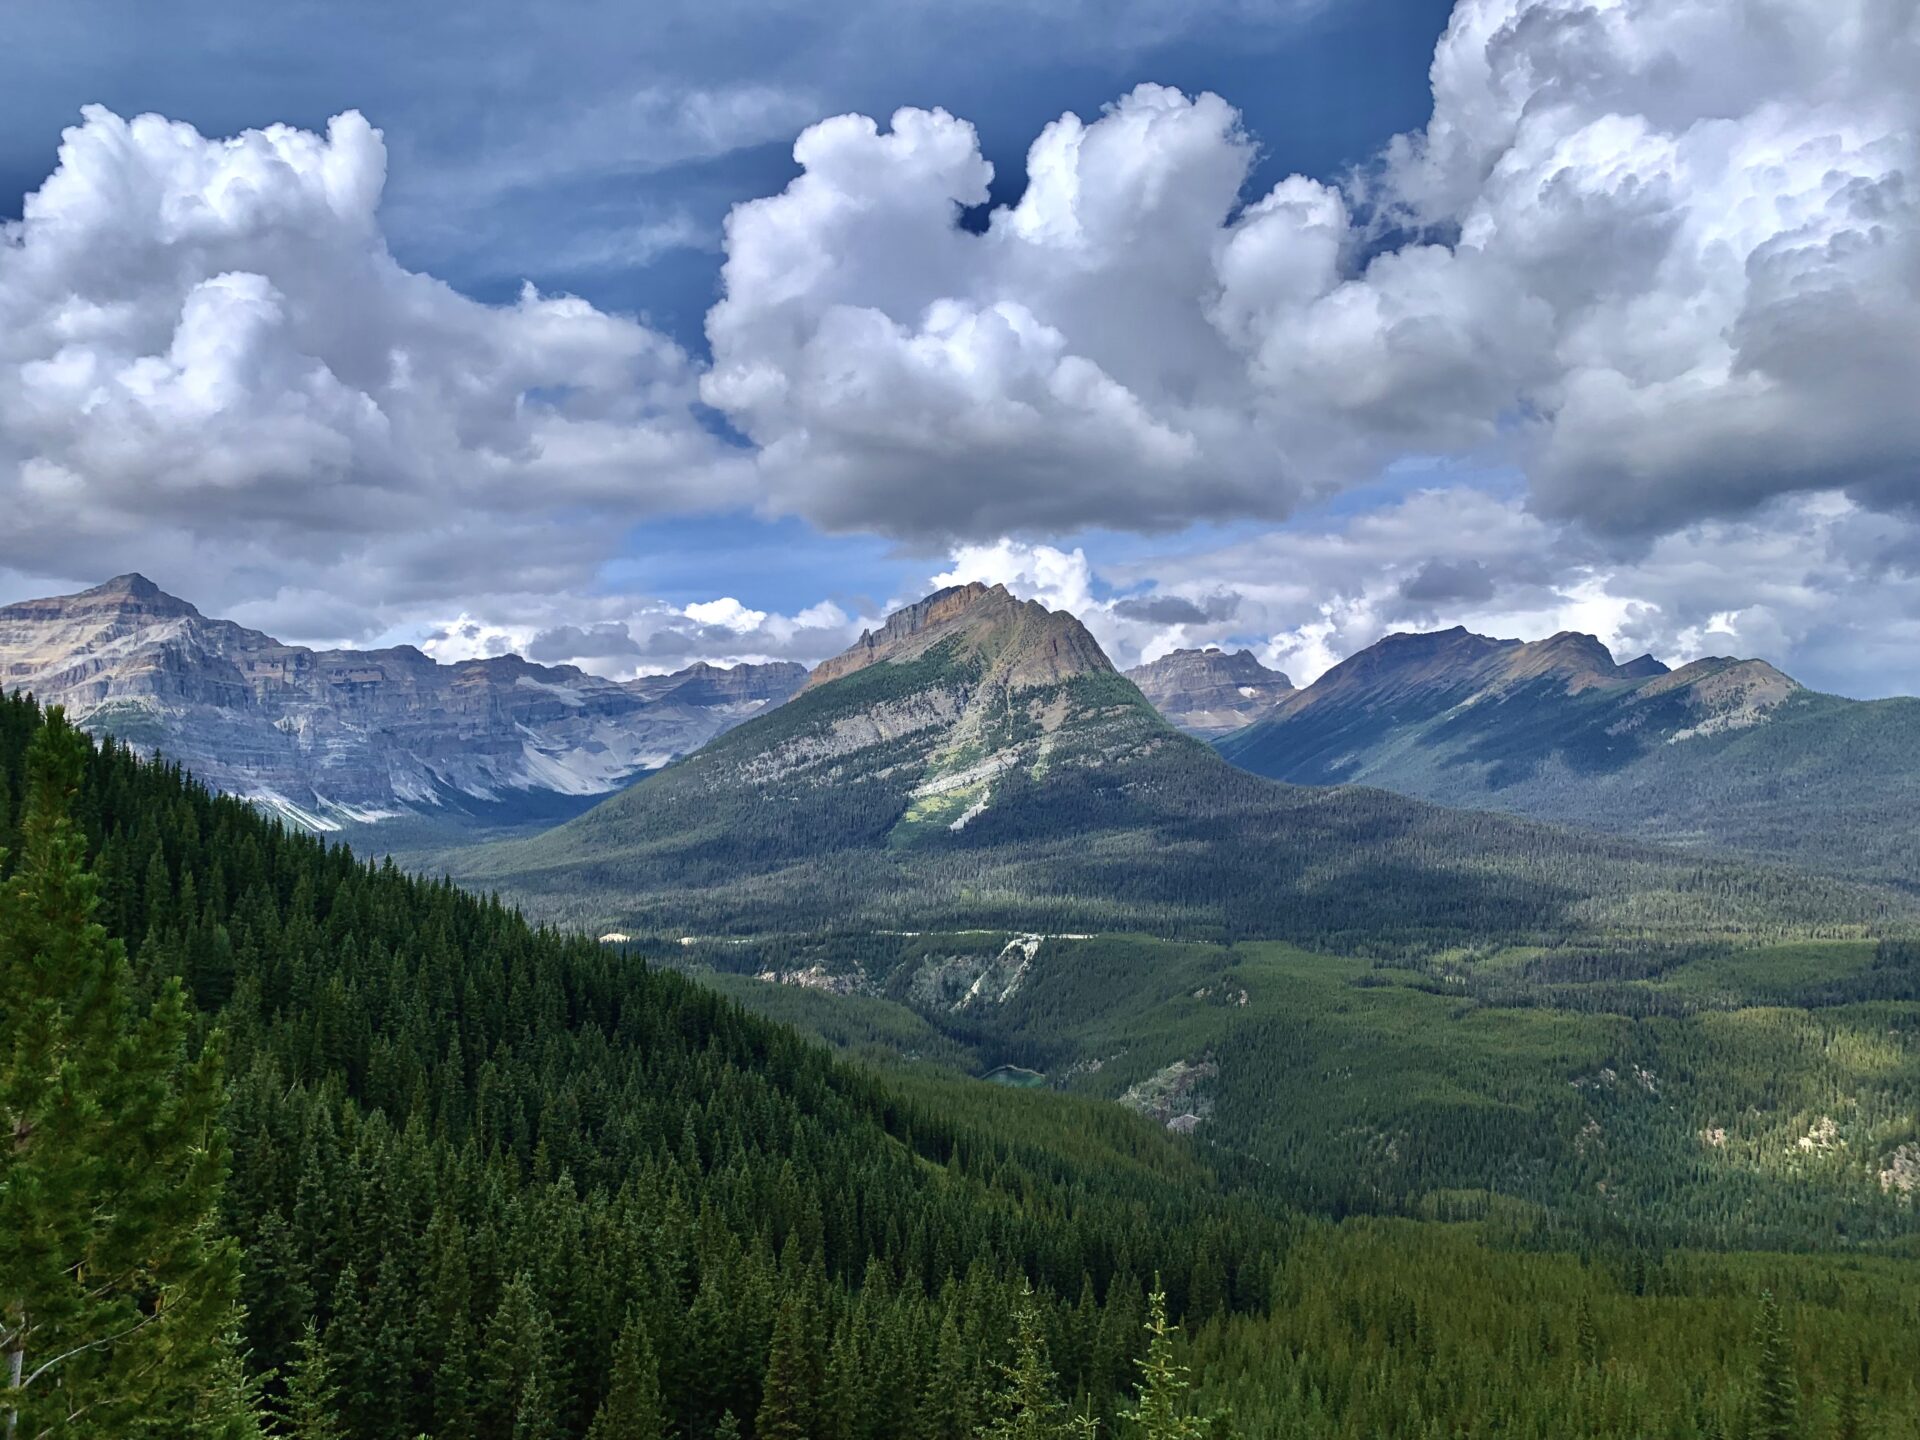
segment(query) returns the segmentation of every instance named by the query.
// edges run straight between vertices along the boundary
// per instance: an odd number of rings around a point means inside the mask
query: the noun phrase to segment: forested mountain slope
[[[356,860],[117,748],[91,755],[72,803],[100,886],[100,920],[130,947],[135,987],[151,996],[167,973],[183,974],[205,1020],[227,1032],[231,1165],[222,1224],[244,1243],[245,1348],[270,1430],[303,1440],[611,1440],[612,1436],[832,1440],[1020,1434],[1066,1440],[1073,1410],[1126,1440],[1205,1434],[1355,1440],[1416,1428],[1492,1436],[1721,1436],[1744,1427],[1762,1394],[1793,1383],[1809,1418],[1834,1408],[1885,1440],[1914,1440],[1920,1408],[1909,1359],[1920,1324],[1920,1287],[1906,1261],[1660,1254],[1575,1235],[1578,1257],[1500,1248],[1501,1225],[1325,1225],[1277,1207],[1254,1168],[1209,1155],[1107,1102],[987,1087],[932,1069],[862,1072],[685,980],[599,946],[532,931],[499,905]],[[21,834],[36,708],[0,702],[0,842]],[[1148,1353],[1148,1289],[1156,1274],[1189,1336]],[[1142,1383],[1173,1405],[1170,1421],[1128,1418]],[[7,943],[0,972],[36,961]],[[1177,1366],[1190,1363],[1196,1395],[1183,1399]]]
[[[1446,805],[1492,809],[1713,852],[1742,855],[1910,889],[1920,887],[1920,839],[1905,818],[1920,801],[1920,700],[1860,702],[1810,692],[1761,660],[1706,659],[1671,672],[1648,656],[1622,666],[1591,636],[1567,634],[1528,644],[1454,632],[1391,636],[1344,662],[1249,726],[1216,742],[1223,756],[1254,773],[1304,785],[1371,784]]]
[[[1572,941],[1550,949],[1463,948],[1425,957],[1370,961],[1264,941],[1197,945],[1136,936],[1044,937],[979,933],[783,936],[760,941],[650,942],[661,963],[699,966],[749,1006],[804,1026],[853,1051],[925,1055],[1009,1082],[1109,1098],[1220,1148],[1258,1159],[1278,1191],[1313,1211],[1472,1215],[1504,1206],[1540,1234],[1619,1231],[1652,1245],[1864,1247],[1920,1240],[1920,946],[1905,938],[1804,939],[1765,944]]]
[[[1708,864],[1608,838],[1416,803],[1375,789],[1314,790],[1273,784],[1236,769],[1162,719],[1072,617],[976,584],[939,593],[897,615],[839,660],[825,662],[797,698],[543,836],[435,857],[469,884],[500,888],[541,916],[594,927],[740,933],[802,928],[951,928],[974,925],[1033,931],[1140,929],[1190,936],[1267,935],[1348,946],[1567,933],[1598,926],[1741,929],[1878,920],[1895,902],[1868,892],[1726,864]]]
[[[1793,1384],[1808,1417],[1833,1409],[1884,1440],[1914,1440],[1920,1404],[1910,1360],[1920,1321],[1920,1284],[1905,1261],[1652,1253],[1577,1235],[1578,1256],[1486,1247],[1502,1226],[1324,1225],[1277,1207],[1256,1168],[1196,1149],[1111,1103],[979,1085],[935,1069],[858,1071],[705,989],[612,949],[531,930],[501,906],[349,857],[113,747],[91,754],[71,806],[100,886],[99,920],[126,942],[141,993],[184,975],[203,1021],[226,1032],[231,1168],[221,1224],[244,1243],[245,1350],[274,1432],[308,1440],[565,1440],[676,1435],[691,1440],[961,1440],[979,1433],[1065,1440],[1070,1408],[1124,1440],[1293,1433],[1314,1440],[1419,1432],[1538,1437],[1726,1436],[1746,1424],[1760,1395]],[[0,845],[19,843],[38,711],[15,698],[0,702]],[[1192,1343],[1174,1340],[1145,1373],[1147,1293],[1156,1273]],[[1128,1419],[1129,1397],[1144,1384],[1172,1401],[1175,1420]],[[42,958],[0,945],[0,980]],[[20,1017],[0,1003],[0,1038],[12,1043]],[[1235,1412],[1203,1431],[1194,1417],[1224,1403]],[[1178,1364],[1194,1365],[1195,1397],[1179,1396]]]

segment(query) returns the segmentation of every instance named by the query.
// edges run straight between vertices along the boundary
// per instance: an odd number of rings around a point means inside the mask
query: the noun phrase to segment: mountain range
[[[692,666],[675,674],[616,682],[568,666],[538,666],[514,654],[442,665],[411,645],[366,651],[292,646],[229,621],[209,617],[135,573],[76,594],[0,607],[0,685],[64,707],[84,728],[180,762],[211,787],[248,798],[308,829],[323,830],[416,814],[470,821],[523,817],[559,819],[790,696],[806,678],[801,665]]]
[[[246,797],[311,830],[383,826],[367,843],[495,877],[520,874],[500,858],[444,850],[485,834],[530,835],[575,817],[598,838],[582,855],[678,856],[633,893],[679,887],[695,834],[773,859],[766,812],[740,813],[720,840],[715,816],[746,797],[788,793],[777,831],[810,805],[834,812],[817,834],[797,835],[786,858],[803,869],[856,833],[894,857],[886,884],[897,884],[900,857],[948,849],[989,870],[990,839],[1023,827],[1024,846],[1075,817],[1116,830],[1079,838],[1030,876],[998,875],[1001,891],[1105,892],[1090,876],[1105,848],[1162,843],[1173,820],[1156,787],[1185,787],[1182,805],[1249,825],[1260,806],[1382,806],[1349,791],[1276,801],[1268,790],[1234,790],[1230,775],[1176,731],[1207,740],[1237,769],[1302,787],[1369,786],[1443,806],[1513,815],[1910,889],[1920,883],[1920,841],[1907,820],[1920,796],[1920,700],[1854,701],[1812,692],[1760,659],[1706,658],[1673,670],[1648,654],[1620,664],[1596,637],[1568,632],[1530,643],[1452,631],[1390,635],[1299,689],[1245,650],[1181,649],[1120,675],[1077,619],[981,584],[952,587],[905,608],[809,675],[799,664],[706,666],[621,682],[509,655],[442,665],[410,645],[366,651],[299,647],[200,611],[134,574],[77,594],[0,607],[0,684],[63,706],[88,729],[179,761],[210,786]],[[718,747],[687,772],[625,798],[625,787],[757,717],[763,725],[737,743],[768,750],[747,766],[739,748]],[[1245,899],[1173,904],[1137,883],[1116,903],[1135,914],[1246,918]],[[632,822],[583,814],[611,795],[638,818],[693,804],[688,779],[730,800],[712,815]],[[582,833],[569,829],[510,864],[549,874]],[[768,713],[798,694],[801,707],[777,724]],[[1069,885],[1044,880],[1048,865],[1081,875]]]
[[[1375,785],[1449,806],[1493,809],[1708,851],[1745,855],[1910,888],[1920,883],[1920,850],[1910,818],[1920,797],[1920,701],[1904,698],[1865,702],[1812,692],[1761,659],[1705,658],[1672,670],[1649,655],[1619,665],[1596,637],[1568,632],[1529,644],[1455,630],[1392,635],[1334,667],[1247,727],[1216,740],[1220,754],[1249,771],[1300,785]]]
[[[1026,931],[1127,929],[1200,936],[1259,934],[1328,941],[1567,933],[1631,913],[1646,924],[1713,925],[1729,917],[1738,890],[1740,922],[1879,914],[1886,901],[1800,879],[1784,883],[1611,838],[1480,812],[1444,809],[1376,789],[1281,786],[1236,768],[1158,715],[1073,616],[977,583],[943,590],[903,610],[815,672],[799,696],[545,834],[431,857],[460,878],[507,893],[544,919],[605,928],[760,934],[833,926],[867,931],[976,925]]]

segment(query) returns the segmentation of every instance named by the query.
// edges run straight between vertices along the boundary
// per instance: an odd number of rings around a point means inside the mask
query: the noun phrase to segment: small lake
[[[1044,1073],[1012,1065],[1002,1065],[980,1076],[985,1082],[1019,1088],[1032,1088],[1044,1085],[1047,1081]]]

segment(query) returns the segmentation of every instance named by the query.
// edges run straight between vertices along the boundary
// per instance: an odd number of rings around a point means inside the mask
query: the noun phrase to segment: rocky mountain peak
[[[1499,673],[1488,678],[1495,683],[1517,683],[1537,679],[1563,680],[1571,691],[1628,678],[1616,664],[1610,651],[1597,637],[1580,632],[1563,631],[1545,639],[1521,644],[1503,655]]]
[[[1093,638],[1073,615],[1014,597],[1003,585],[974,582],[937,591],[891,614],[878,630],[866,630],[852,648],[816,666],[805,688],[812,690],[877,663],[898,663],[914,659],[957,636],[963,652],[986,659],[992,672],[1012,689],[1048,684],[1080,674],[1112,671],[1112,665]]]
[[[1245,648],[1229,653],[1217,647],[1179,649],[1125,672],[1167,720],[1189,733],[1205,737],[1228,733],[1260,718],[1294,688],[1288,676],[1265,666]]]
[[[79,625],[198,618],[200,614],[193,605],[168,593],[142,574],[128,573],[73,595],[27,600],[0,608],[0,618],[43,622],[57,618]]]
[[[1646,653],[1620,666],[1620,674],[1632,679],[1646,679],[1653,678],[1669,673],[1670,668],[1650,653]]]
[[[112,578],[82,593],[82,598],[108,597],[121,595],[138,599],[151,599],[161,596],[164,592],[152,581],[137,572],[130,572]]]
[[[1483,637],[1458,626],[1436,632],[1399,632],[1390,634],[1329,669],[1307,690],[1300,692],[1301,698],[1362,690],[1398,690],[1427,687],[1436,683],[1456,683],[1477,672],[1491,658],[1519,648],[1522,641]]]

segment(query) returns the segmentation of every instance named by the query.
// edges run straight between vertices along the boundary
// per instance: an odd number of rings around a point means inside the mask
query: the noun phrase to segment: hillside
[[[310,650],[202,613],[140,575],[125,575],[82,593],[0,606],[0,686],[61,705],[86,729],[183,762],[206,784],[253,801],[308,829],[327,831],[422,815],[459,827],[523,819],[557,820],[793,693],[806,677],[799,665],[692,667],[672,675],[617,683],[568,666],[541,666],[510,655],[443,666],[410,645],[372,651]]]
[[[1920,842],[1903,818],[1920,799],[1920,700],[1857,702],[1810,692],[1763,661],[1711,658],[1669,672],[1650,656],[1619,666],[1593,636],[1565,634],[1529,644],[1453,632],[1391,636],[1335,667],[1250,727],[1216,741],[1221,754],[1249,771],[1295,784],[1373,784],[1444,805],[1497,810],[1681,846],[1778,862],[1910,889],[1920,884]]]
[[[1707,866],[1620,841],[1408,801],[1374,789],[1313,790],[1272,784],[1237,770],[1163,720],[1072,617],[979,585],[941,592],[901,612],[838,660],[825,663],[798,697],[545,835],[435,857],[468,883],[501,889],[542,917],[606,929],[749,933],[812,928],[950,928],[973,925],[1032,931],[1131,929],[1190,936],[1263,935],[1346,945],[1436,943],[1464,937],[1563,935],[1598,926],[1764,930],[1769,926],[1872,921],[1889,913],[1886,897],[1732,866]]]

